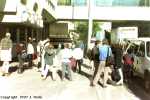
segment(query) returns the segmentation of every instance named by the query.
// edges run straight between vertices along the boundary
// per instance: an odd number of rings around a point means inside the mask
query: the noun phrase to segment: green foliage
[[[84,23],[77,23],[77,27],[76,30],[78,34],[79,32],[79,39],[85,41],[87,41],[88,31],[88,23],[86,22],[82,22]]]
[[[95,37],[97,32],[102,30],[100,27],[101,24],[96,22],[94,22],[93,25],[93,31],[92,36],[94,36]]]
[[[25,5],[27,4],[27,0],[21,0],[21,2],[24,6]]]
[[[76,30],[78,34],[79,32],[79,39],[85,41],[87,41],[88,35],[88,22],[83,22],[81,23],[80,21],[78,24],[77,22],[77,26]],[[100,26],[99,28],[100,23],[94,22],[93,25],[93,31],[92,36],[96,36],[96,32],[101,30]]]
[[[38,4],[36,2],[33,7],[33,10],[36,12],[38,9]]]

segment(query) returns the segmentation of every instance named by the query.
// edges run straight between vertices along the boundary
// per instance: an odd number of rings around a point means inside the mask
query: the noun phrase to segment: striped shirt
[[[3,38],[0,43],[0,46],[2,50],[9,50],[7,49],[12,48],[12,40],[8,38]]]

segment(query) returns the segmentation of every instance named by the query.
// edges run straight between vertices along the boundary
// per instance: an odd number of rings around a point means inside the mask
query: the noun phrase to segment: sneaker
[[[117,85],[123,85],[123,81],[120,81],[115,84]]]
[[[72,79],[69,79],[69,81],[72,81]]]
[[[39,69],[37,69],[37,72],[41,72],[41,70]]]
[[[5,76],[4,72],[2,75],[3,76]]]
[[[56,78],[52,78],[53,81],[56,81]]]
[[[64,81],[64,78],[61,78],[61,81]]]
[[[46,77],[42,77],[42,80],[46,80]]]
[[[95,87],[95,86],[92,81],[90,84],[91,87]]]
[[[5,73],[5,76],[10,76],[10,73]]]
[[[102,87],[105,88],[108,86],[103,84]]]
[[[101,86],[104,88],[107,88],[107,86],[105,85]]]

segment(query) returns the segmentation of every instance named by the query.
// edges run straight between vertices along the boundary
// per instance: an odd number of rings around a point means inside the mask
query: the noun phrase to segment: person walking
[[[115,61],[114,66],[114,70],[118,70],[119,74],[121,79],[117,82],[115,83],[118,85],[123,85],[123,74],[122,70],[123,64],[123,51],[122,47],[124,47],[122,45],[118,43],[119,44],[115,44],[114,50],[113,54],[114,52],[114,63]]]
[[[16,46],[16,51],[19,63],[18,69],[18,73],[21,74],[23,71],[23,64],[25,60],[26,58],[27,60],[27,55],[25,45],[22,41],[20,44],[19,42]]]
[[[107,87],[107,81],[109,77],[108,72],[106,66],[106,62],[107,56],[111,56],[112,52],[110,46],[108,44],[108,40],[106,39],[103,40],[103,45],[99,47],[99,59],[100,61],[98,69],[96,76],[95,76],[93,81],[91,82],[90,86],[95,86],[96,85],[98,81],[101,77],[102,72],[104,72],[103,82],[102,85],[104,88]]]
[[[70,48],[69,50],[69,44],[68,43],[64,43],[64,48],[61,52],[62,56],[62,82],[64,80],[65,76],[65,72],[67,72],[68,76],[70,81],[72,81],[71,69],[70,62],[70,58],[72,58],[72,52]]]
[[[32,39],[33,38],[29,37],[28,44],[27,43],[27,47],[28,61],[28,67],[31,68],[32,68],[33,63],[32,60],[33,60],[34,48],[32,44]]]
[[[91,54],[91,60],[93,60],[94,64],[93,62],[94,69],[93,80],[98,70],[99,62],[99,47],[100,41],[96,40],[98,41],[95,41],[95,45],[92,49]]]
[[[0,57],[2,62],[3,60],[2,69],[3,76],[8,75],[9,75],[9,67],[10,67],[9,63],[12,59],[12,52],[11,54],[12,50],[12,40],[10,39],[11,35],[10,33],[6,33],[5,37],[1,40],[0,45],[0,51],[1,49],[0,54],[1,52]]]
[[[46,79],[48,74],[49,69],[51,69],[52,73],[53,80],[55,80],[56,76],[56,72],[54,68],[53,70],[53,60],[55,56],[55,53],[53,45],[50,43],[49,44],[49,45],[45,47],[45,52],[44,56],[45,66],[43,71],[42,69],[42,73],[43,79]]]
[[[80,47],[76,46],[78,47],[74,48],[73,52],[72,55],[73,53],[73,58],[75,58],[76,62],[75,68],[75,72],[78,70],[79,73],[81,73],[81,65],[83,62],[83,51]]]
[[[40,52],[40,64],[41,62],[40,66],[41,64],[39,71],[42,72],[44,70],[45,66],[45,61],[44,57],[45,53],[45,46],[46,48],[49,44],[50,39],[48,38],[46,39],[41,41],[40,46],[40,50],[39,48]]]
[[[37,42],[35,38],[32,39],[32,44],[34,49],[34,53],[32,55],[33,64],[36,68],[38,64],[37,63]]]
[[[134,60],[134,58],[132,54],[132,49],[128,49],[127,52],[123,57],[123,62],[124,60],[123,67],[123,72],[124,80],[128,85],[130,83],[131,79],[132,71]]]
[[[43,57],[41,57],[43,49],[42,51],[43,47],[42,49],[42,41],[41,39],[38,43],[36,49],[37,47],[37,71],[40,72],[41,64],[41,58]]]

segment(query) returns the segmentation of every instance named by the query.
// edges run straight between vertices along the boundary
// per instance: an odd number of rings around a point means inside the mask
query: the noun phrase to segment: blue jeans
[[[69,79],[70,80],[72,80],[71,69],[70,64],[65,62],[62,62],[62,80],[63,80],[65,76],[65,72],[67,71]]]

